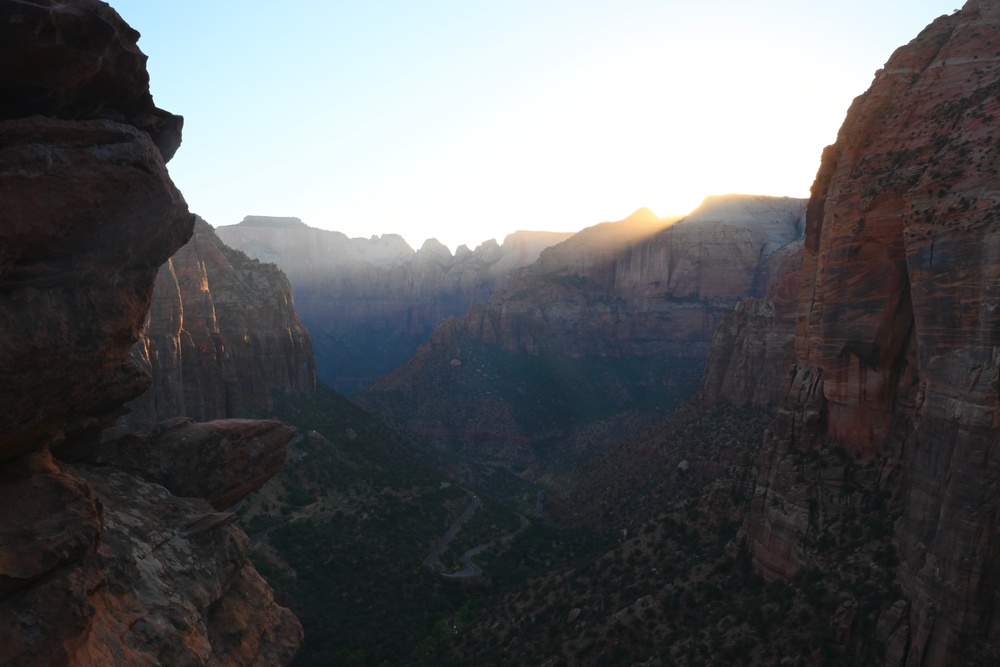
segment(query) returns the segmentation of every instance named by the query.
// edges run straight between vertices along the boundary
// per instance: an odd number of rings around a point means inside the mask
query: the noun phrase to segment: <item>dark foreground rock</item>
[[[0,665],[287,665],[303,636],[294,615],[275,604],[271,592],[247,560],[248,540],[229,514],[219,513],[205,499],[176,497],[163,487],[108,466],[61,463],[52,454],[90,452],[105,429],[124,413],[123,404],[149,386],[149,377],[130,358],[130,351],[142,333],[158,268],[191,237],[193,219],[164,165],[179,144],[181,119],[154,107],[136,34],[106,3],[0,0],[0,315],[0,499],[4,507],[0,535]],[[216,425],[233,475],[259,466],[261,474],[237,482],[206,468],[224,462],[198,447],[175,446],[170,460],[174,473],[196,485],[178,490],[208,496],[220,506],[250,491],[276,466],[267,452],[256,462],[249,456],[262,438],[245,438],[245,426]]]

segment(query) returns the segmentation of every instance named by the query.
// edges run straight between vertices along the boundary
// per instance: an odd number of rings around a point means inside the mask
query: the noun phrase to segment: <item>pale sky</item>
[[[710,194],[741,193],[807,197],[824,146],[833,142],[852,99],[866,90],[889,55],[937,17],[959,8],[957,0],[845,0],[835,3],[800,0],[490,0],[302,0],[280,4],[248,0],[111,0],[111,4],[143,35],[138,44],[148,56],[152,91],[157,105],[185,117],[184,142],[168,169],[193,210],[216,226],[238,223],[246,215],[297,216],[308,224],[357,236],[399,232],[415,249],[432,236],[452,247],[477,244],[519,229],[574,231],[601,221],[621,219],[643,205],[662,216],[685,213]]]

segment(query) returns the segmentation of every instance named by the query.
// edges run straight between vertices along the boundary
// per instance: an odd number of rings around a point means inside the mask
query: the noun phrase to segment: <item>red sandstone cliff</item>
[[[133,411],[120,424],[127,430],[147,428],[163,420],[186,415],[198,421],[249,416],[272,409],[272,391],[299,394],[315,391],[315,369],[309,336],[299,321],[287,279],[277,267],[252,260],[224,245],[206,222],[196,219],[193,237],[160,268],[155,285],[148,323],[141,339],[133,351],[140,363],[150,367],[154,384],[147,392],[127,405]]]
[[[809,205],[794,349],[794,377],[778,412],[775,433],[759,456],[757,491],[743,533],[756,570],[773,580],[839,557],[814,546],[835,517],[859,510],[859,498],[891,493],[890,517],[895,517],[893,540],[901,561],[896,573],[903,598],[887,601],[874,632],[886,663],[894,666],[995,664],[1000,651],[1000,540],[997,535],[1000,463],[993,454],[1000,422],[1000,327],[998,257],[1000,253],[1000,146],[995,135],[1000,112],[999,5],[985,0],[970,0],[959,13],[939,18],[910,43],[895,52],[866,93],[853,103],[835,145],[825,151]],[[822,470],[814,464],[840,448],[849,455],[848,464]]]
[[[325,382],[348,394],[365,388],[409,358],[439,322],[448,317],[464,315],[473,304],[482,303],[503,286],[512,270],[533,263],[543,249],[567,238],[569,234],[545,232],[514,232],[500,245],[491,240],[473,250],[461,245],[454,255],[442,244],[432,239],[415,252],[399,235],[351,239],[341,233],[308,227],[298,219],[249,216],[241,224],[219,227],[216,231],[224,242],[263,262],[275,262],[289,277],[300,317],[312,333],[319,375]]]
[[[159,266],[190,238],[193,220],[164,166],[180,142],[181,119],[156,108],[149,93],[144,56],[135,46],[139,35],[102,1],[0,0],[0,223],[0,489],[4,510],[0,533],[0,663],[7,665],[191,665],[288,664],[302,637],[296,617],[275,603],[271,591],[247,561],[248,540],[231,515],[217,512],[205,499],[175,497],[166,487],[104,465],[82,462],[97,444],[101,432],[123,412],[121,405],[141,392],[150,381],[128,356],[142,332]],[[291,432],[272,431],[265,446],[260,432],[241,424],[220,424],[228,434],[226,451],[260,473],[274,467],[274,457],[244,458],[244,451],[279,451]],[[250,491],[250,486],[210,474],[199,482],[197,493],[222,503]],[[171,463],[176,476],[189,480],[204,450],[178,448]],[[76,464],[58,460],[52,454],[78,459]]]

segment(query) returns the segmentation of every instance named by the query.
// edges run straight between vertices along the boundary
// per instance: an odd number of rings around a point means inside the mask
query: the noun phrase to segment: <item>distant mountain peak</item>
[[[640,207],[625,219],[624,221],[636,223],[650,223],[659,222],[661,219],[650,209],[646,207]]]
[[[308,227],[300,218],[294,217],[258,216],[248,215],[238,224],[249,227],[291,228],[300,227]]]
[[[451,251],[441,242],[435,238],[430,238],[425,240],[421,247],[416,253],[421,254],[447,255],[450,258],[452,255]]]

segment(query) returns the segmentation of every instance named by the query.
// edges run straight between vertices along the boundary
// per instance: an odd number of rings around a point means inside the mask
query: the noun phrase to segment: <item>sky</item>
[[[735,193],[807,197],[823,147],[833,142],[852,99],[866,90],[894,49],[912,40],[932,19],[960,8],[958,0],[842,0],[837,3],[794,0],[503,0],[352,0],[301,0],[280,4],[250,0],[110,0],[126,21],[141,33],[156,105],[185,117],[183,145],[167,167],[192,210],[216,226],[238,223],[246,215],[296,216],[311,226],[344,232],[354,238],[398,232],[415,248],[433,236],[450,247],[476,245],[519,229],[575,231],[598,222],[621,219],[643,205],[663,216],[687,213],[708,195]]]

